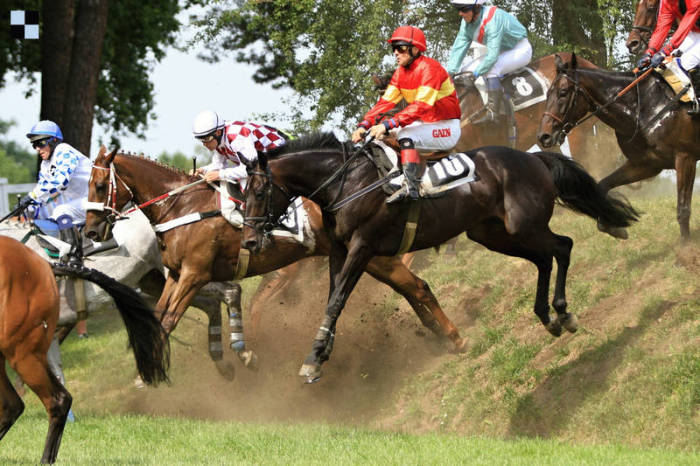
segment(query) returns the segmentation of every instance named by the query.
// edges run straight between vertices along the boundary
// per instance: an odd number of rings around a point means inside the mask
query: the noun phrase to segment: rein
[[[585,89],[581,87],[577,79],[575,79],[564,73],[561,75],[574,84],[574,90],[568,103],[564,115],[561,117],[547,111],[542,114],[548,116],[563,125],[561,130],[566,136],[574,128],[591,118],[598,115],[598,113],[614,103],[622,96],[636,86],[653,71],[653,68],[649,68],[602,106],[598,106],[590,95]],[[585,98],[589,105],[590,109],[589,113],[580,119],[573,123],[567,121],[567,116],[574,106],[574,99],[577,94],[581,94]],[[637,117],[637,123],[633,137],[637,134],[639,114]],[[637,112],[639,112],[639,105],[637,105]],[[640,96],[638,91],[638,101]]]

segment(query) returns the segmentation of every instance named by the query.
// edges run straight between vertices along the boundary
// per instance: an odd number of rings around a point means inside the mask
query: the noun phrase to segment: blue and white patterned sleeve
[[[79,164],[79,154],[71,151],[61,150],[58,145],[51,159],[51,169],[49,174],[41,172],[37,184],[30,194],[38,203],[43,204],[58,196],[59,192],[65,189],[69,185],[72,176]]]

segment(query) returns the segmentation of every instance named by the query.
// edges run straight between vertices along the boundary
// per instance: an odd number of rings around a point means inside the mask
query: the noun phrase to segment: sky
[[[133,136],[120,138],[122,149],[155,157],[164,151],[171,153],[179,151],[188,155],[192,154],[197,143],[192,136],[191,129],[192,122],[197,113],[205,109],[216,111],[223,118],[229,120],[237,119],[246,120],[254,113],[282,112],[285,108],[281,100],[292,96],[291,90],[275,90],[270,86],[253,83],[252,77],[255,67],[237,63],[230,57],[213,64],[197,60],[197,50],[186,53],[170,48],[161,62],[156,65],[151,76],[155,94],[155,105],[153,110],[157,115],[156,120],[151,120],[146,131],[147,139],[142,140]],[[38,91],[28,100],[23,96],[29,87],[26,82],[16,82],[13,75],[8,75],[5,88],[0,89],[0,120],[14,120],[18,123],[9,130],[8,139],[20,142],[27,141],[25,135],[38,119],[40,111],[40,76],[37,82]],[[95,123],[91,148],[92,155],[97,154],[99,139],[109,140]],[[266,121],[274,125],[280,122]],[[185,35],[192,31],[185,29]]]

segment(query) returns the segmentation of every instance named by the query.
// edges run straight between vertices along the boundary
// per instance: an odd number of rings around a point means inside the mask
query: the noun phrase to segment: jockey
[[[206,109],[198,114],[193,123],[193,134],[213,155],[211,163],[196,170],[192,175],[204,175],[204,179],[210,182],[220,180],[238,183],[243,190],[248,176],[246,166],[257,162],[258,152],[264,152],[284,145],[288,136],[273,127],[248,122],[234,121],[225,121],[216,113]]]
[[[57,220],[63,216],[68,216],[74,225],[84,224],[85,220],[85,213],[84,204],[88,197],[88,183],[92,168],[92,162],[79,151],[63,141],[63,135],[57,124],[48,120],[42,120],[35,124],[26,135],[42,160],[38,175],[38,182],[31,192],[24,196],[20,201],[20,205],[27,208],[35,218]],[[77,238],[77,228],[73,227],[72,232],[67,230],[60,230],[61,239],[76,246],[74,242]]]
[[[385,92],[378,102],[365,116],[351,136],[352,142],[360,142],[368,130],[370,136],[380,138],[389,131],[395,133],[401,148],[401,161],[405,177],[406,189],[400,189],[388,199],[386,203],[392,203],[406,198],[419,199],[420,172],[422,164],[417,150],[449,150],[458,142],[461,133],[460,122],[461,113],[454,86],[446,71],[437,61],[422,54],[427,49],[425,35],[419,28],[411,26],[399,26],[388,41],[391,45],[398,65]],[[378,116],[392,109],[404,98],[409,105],[389,119],[379,123]]]
[[[700,62],[700,0],[661,0],[659,10],[656,27],[649,41],[648,49],[636,65],[640,70],[651,66],[656,68],[663,62],[665,57],[678,50],[682,53],[678,62],[680,66],[688,75],[694,87],[696,99],[696,105],[688,113],[695,115],[700,114],[700,70],[698,66]],[[672,26],[677,19],[679,24],[666,46],[662,47]]]
[[[483,6],[484,0],[450,0],[462,18],[459,31],[453,45],[447,67],[448,73],[472,72],[474,78],[484,76],[487,85],[488,99],[485,115],[473,123],[475,124],[490,123],[498,123],[500,119],[498,110],[504,91],[499,78],[528,64],[532,57],[532,48],[527,38],[527,30],[513,15],[494,6]],[[472,41],[485,45],[488,49],[485,55],[469,61],[465,66],[461,65]]]

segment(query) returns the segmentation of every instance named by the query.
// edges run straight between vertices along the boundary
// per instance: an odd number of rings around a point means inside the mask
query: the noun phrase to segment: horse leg
[[[646,165],[633,164],[627,160],[623,165],[599,182],[599,185],[605,193],[618,186],[625,185],[656,176],[662,169]],[[626,229],[619,227],[612,227],[603,223],[598,220],[598,229],[602,232],[607,233],[616,238],[626,239],[628,236]]]
[[[696,171],[696,161],[687,152],[677,153],[675,159],[675,167],[677,174],[677,218],[680,228],[682,241],[687,241],[690,236],[689,220],[691,215],[691,204]]]
[[[561,336],[561,323],[557,320],[551,321],[549,314],[549,308],[548,299],[553,257],[553,234],[547,229],[545,235],[535,235],[531,233],[526,236],[510,234],[500,220],[493,219],[482,223],[468,230],[467,234],[469,238],[480,243],[491,250],[515,257],[520,257],[530,261],[537,267],[538,271],[537,287],[535,300],[534,311],[544,326],[553,336]],[[563,286],[561,292],[564,297]]]
[[[6,371],[5,357],[0,352],[0,441],[23,412],[25,405],[10,381]]]
[[[22,378],[25,382],[37,395],[43,404],[49,417],[49,427],[41,463],[54,463],[56,459],[66,421],[72,402],[72,397],[58,379],[49,369],[45,354],[40,354],[39,348],[30,348],[29,351],[16,350],[17,358],[10,361],[11,366]],[[32,338],[28,338],[27,341],[37,341]]]
[[[554,294],[552,305],[557,313],[557,321],[568,331],[572,333],[576,332],[578,328],[578,323],[576,315],[566,312],[567,306],[566,295],[565,290],[571,250],[573,246],[573,240],[566,236],[557,235],[552,233],[556,242],[554,246],[554,256],[557,263],[557,270]]]
[[[329,255],[329,265],[331,290],[326,310],[326,315],[319,329],[312,346],[312,351],[307,357],[298,374],[305,378],[305,383],[313,383],[321,377],[321,364],[329,359],[333,346],[337,320],[348,298],[372,257],[369,247],[357,240],[347,252],[343,245],[333,245]]]
[[[154,310],[156,317],[162,322],[167,312],[172,295],[176,289],[178,285],[177,281],[171,272],[168,276],[159,299]]]
[[[245,341],[241,301],[242,288],[238,282],[230,282],[225,285],[225,289],[223,293],[225,303],[228,311],[230,332],[230,347],[236,354],[246,368],[256,371],[259,369],[257,355],[251,350],[247,348]]]
[[[376,279],[388,285],[407,300],[425,327],[441,338],[448,337],[454,344],[456,352],[466,351],[466,341],[461,338],[457,328],[444,313],[427,283],[411,272],[401,261],[394,257],[381,257],[377,256],[368,263],[366,271]]]

